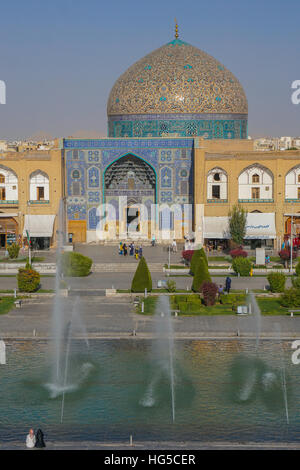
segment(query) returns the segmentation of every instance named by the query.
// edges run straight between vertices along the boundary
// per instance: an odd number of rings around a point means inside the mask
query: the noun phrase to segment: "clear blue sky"
[[[1,2],[0,21],[0,80],[5,80],[7,87],[7,105],[0,105],[0,138],[12,139],[32,136],[42,132],[55,136],[66,136],[83,131],[93,131],[106,136],[106,102],[111,88],[118,76],[137,60],[173,38],[174,16],[178,20],[181,38],[217,58],[238,77],[245,89],[249,105],[249,132],[250,136],[273,135],[300,135],[300,105],[296,106],[291,103],[291,82],[300,78],[300,53],[299,0],[227,0],[203,1],[153,0],[149,2],[133,0],[43,0],[11,0]]]

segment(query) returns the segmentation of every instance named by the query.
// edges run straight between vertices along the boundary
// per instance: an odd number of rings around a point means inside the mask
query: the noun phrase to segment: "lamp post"
[[[28,211],[28,229],[27,233],[28,245],[28,256],[29,264],[31,267],[31,251],[30,234],[30,202],[28,199],[27,203]]]
[[[293,254],[293,222],[293,214],[292,212],[291,219],[291,223],[290,240],[290,271],[292,274],[292,270]]]

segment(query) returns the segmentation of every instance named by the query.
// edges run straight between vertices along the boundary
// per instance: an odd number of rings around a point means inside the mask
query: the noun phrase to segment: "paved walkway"
[[[156,332],[155,317],[136,314],[130,297],[124,297],[110,298],[93,296],[89,297],[85,296],[79,298],[73,297],[66,298],[64,306],[66,323],[70,320],[75,301],[88,336],[92,338],[110,337],[117,338],[131,337],[135,329],[137,335],[133,339],[152,337]],[[300,338],[300,317],[266,316],[261,317],[261,325],[253,315],[246,316],[232,315],[216,316],[182,316],[172,319],[175,337],[180,338],[236,337],[256,337],[260,327],[262,337],[278,337],[278,325],[283,337]],[[0,316],[0,337],[25,337],[50,338],[52,333],[52,320],[54,304],[53,297],[25,299],[22,308],[14,308],[8,314]],[[82,332],[78,332],[78,336],[82,336]]]
[[[112,288],[112,286],[117,289],[130,289],[134,273],[118,272],[107,272],[103,273],[92,273],[88,276],[83,278],[81,277],[66,278],[68,285],[72,288],[90,288],[103,289]],[[232,277],[231,289],[262,289],[268,285],[267,277],[241,277],[243,278]],[[192,284],[193,278],[190,276],[182,276],[168,277],[163,273],[156,272],[152,274],[153,288],[157,288],[157,284],[159,280],[166,280],[170,279],[175,281],[178,289],[190,289]],[[0,290],[12,289],[17,288],[17,281],[15,276],[13,277],[0,277]],[[41,277],[41,281],[42,289],[54,289],[55,283],[55,276],[50,277]],[[212,277],[212,280],[218,285],[225,285],[226,276],[221,277]],[[287,277],[286,286],[288,288],[291,284],[291,279]]]

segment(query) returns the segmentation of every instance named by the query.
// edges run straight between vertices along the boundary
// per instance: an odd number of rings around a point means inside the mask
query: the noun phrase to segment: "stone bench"
[[[14,303],[16,308],[21,308],[22,304],[22,300],[16,300]]]
[[[291,318],[292,316],[293,318],[293,314],[295,313],[297,313],[295,314],[300,313],[300,310],[298,309],[291,309],[293,310],[289,310]]]

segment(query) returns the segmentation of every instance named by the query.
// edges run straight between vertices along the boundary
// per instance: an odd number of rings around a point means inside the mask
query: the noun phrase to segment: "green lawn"
[[[263,315],[290,315],[290,314],[287,308],[281,306],[278,298],[257,298],[257,301],[261,311],[262,316]]]
[[[179,311],[178,315],[187,316],[196,316],[201,315],[205,316],[220,315],[236,315],[235,309],[232,308],[232,304],[221,304],[218,302],[213,306],[209,307],[205,307],[198,298],[197,294],[190,296],[182,295],[179,304],[175,300],[175,296],[170,296],[170,302],[171,310]],[[287,308],[281,306],[278,298],[256,298],[262,315],[270,315],[274,316],[279,315],[291,315]],[[155,308],[158,297],[150,296],[143,300],[142,298],[137,308],[137,313],[147,315],[153,315],[155,312]],[[141,302],[144,301],[144,314],[141,310]],[[245,296],[243,295],[243,299],[238,304],[245,304]],[[188,296],[191,300],[191,302],[186,302],[185,300]],[[182,311],[184,306],[187,311]]]
[[[15,301],[14,297],[3,297],[5,298],[0,298],[0,315],[8,313],[14,305],[14,301]]]

